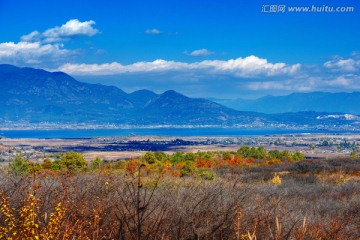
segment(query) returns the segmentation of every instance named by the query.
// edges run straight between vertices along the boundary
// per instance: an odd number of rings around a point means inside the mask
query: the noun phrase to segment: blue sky
[[[163,1],[80,1],[0,0],[0,63],[5,63],[67,72],[78,80],[117,86],[128,92],[146,88],[159,93],[170,88],[193,97],[242,98],[252,98],[270,94],[281,95],[293,92],[326,91],[360,91],[360,0],[293,0],[284,2],[279,0],[247,1],[234,0],[216,1],[171,0]],[[289,7],[354,7],[353,12],[289,12]],[[285,5],[285,12],[271,13],[260,12],[264,6],[267,10],[271,6]]]

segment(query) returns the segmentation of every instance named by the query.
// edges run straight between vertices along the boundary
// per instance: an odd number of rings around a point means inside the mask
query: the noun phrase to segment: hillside
[[[314,94],[321,97],[311,97],[305,94],[294,94],[287,97],[293,100],[288,100],[284,97],[266,97],[258,101],[260,105],[252,106],[248,103],[241,106],[247,111],[238,111],[209,100],[198,98],[190,98],[172,90],[166,91],[160,95],[148,90],[141,90],[131,93],[127,93],[117,87],[79,82],[70,76],[62,72],[48,72],[40,69],[26,68],[20,68],[10,65],[2,64],[0,68],[0,82],[1,86],[0,93],[0,123],[13,122],[21,122],[38,123],[42,122],[63,123],[127,124],[136,126],[143,125],[183,125],[200,126],[217,125],[224,126],[271,127],[278,127],[284,125],[302,125],[328,127],[340,126],[352,124],[358,126],[360,118],[354,115],[336,114],[326,113],[336,109],[337,104],[347,110],[351,108],[355,111],[358,107],[356,98],[359,93],[354,93],[346,98],[340,94],[335,96],[332,102],[327,103],[327,94]],[[289,113],[267,114],[254,112],[277,112],[274,108],[280,108]],[[310,110],[321,104],[329,108],[317,108],[319,112]],[[259,107],[269,105],[267,111]],[[304,108],[303,112],[293,112]]]
[[[33,122],[51,121],[64,122],[105,122],[122,123],[138,125],[145,124],[231,124],[241,121],[251,121],[263,114],[245,114],[204,99],[192,99],[174,91],[168,91],[159,95],[148,90],[141,90],[129,94],[116,87],[79,82],[67,74],[60,72],[48,72],[40,69],[24,68],[19,68],[9,65],[0,65],[0,104],[3,106],[0,111],[0,118],[4,120],[15,121],[23,120]]]

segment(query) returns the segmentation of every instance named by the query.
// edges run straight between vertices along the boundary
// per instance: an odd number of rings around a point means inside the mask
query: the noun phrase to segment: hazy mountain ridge
[[[78,82],[70,76],[61,72],[55,72],[51,73],[40,69],[20,68],[9,65],[0,65],[0,102],[3,107],[0,111],[2,119],[14,121],[20,120],[33,121],[69,121],[82,122],[86,121],[107,122],[134,124],[210,124],[237,123],[241,119],[249,118],[241,113],[205,99],[193,99],[171,90],[159,95],[148,90],[141,90],[129,94],[116,87]]]
[[[148,90],[140,90],[129,94],[116,87],[79,82],[67,74],[60,72],[48,72],[40,69],[24,68],[19,68],[9,65],[0,65],[0,105],[0,122],[9,121],[45,122],[98,123],[108,123],[138,125],[194,125],[248,126],[253,127],[273,126],[279,124],[304,125],[308,124],[312,125],[327,124],[331,125],[355,123],[359,122],[359,117],[343,117],[326,113],[306,112],[279,114],[267,114],[248,111],[238,111],[209,100],[198,98],[190,98],[172,90],[166,91],[160,95]]]
[[[266,96],[255,100],[237,99],[233,100],[225,99],[212,99],[212,100],[230,108],[232,108],[241,111],[251,111],[267,113],[275,113],[298,112],[308,111],[323,112],[341,113],[360,114],[360,104],[355,104],[360,102],[360,92],[345,93],[345,92],[336,93],[320,92],[312,92],[310,93],[294,93],[284,96]]]

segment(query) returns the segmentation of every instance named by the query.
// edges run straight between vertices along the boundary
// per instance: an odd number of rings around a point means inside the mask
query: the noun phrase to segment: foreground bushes
[[[267,152],[264,147],[253,148],[243,146],[236,152],[207,152],[187,153],[177,152],[173,154],[166,154],[162,152],[147,152],[142,157],[128,161],[122,160],[115,162],[104,163],[101,159],[97,158],[89,163],[86,162],[82,154],[74,152],[68,152],[61,154],[56,154],[51,158],[45,158],[42,164],[31,162],[25,159],[20,155],[11,160],[9,169],[11,172],[25,175],[33,172],[42,170],[65,171],[73,173],[85,172],[86,171],[90,172],[99,169],[104,169],[108,171],[114,171],[126,173],[134,173],[139,165],[145,164],[150,172],[160,172],[163,174],[173,176],[191,176],[203,178],[211,180],[215,178],[218,171],[222,169],[241,169],[260,166],[264,166],[299,161],[304,159],[304,155],[300,153],[292,153],[288,151],[279,151],[275,150]]]
[[[360,235],[360,201],[359,162],[355,160],[323,160],[267,165],[259,165],[249,168],[222,168],[215,171],[203,171],[204,178],[188,177],[181,178],[155,171],[151,164],[137,165],[137,159],[125,164],[131,170],[117,172],[103,167],[90,171],[55,171],[46,169],[39,171],[31,171],[27,175],[2,173],[0,177],[0,239],[138,239],[138,233],[141,239],[254,239],[255,235],[259,239],[358,239]],[[318,169],[324,166],[321,171],[311,171],[311,165]],[[348,166],[352,166],[356,170],[351,170]],[[167,168],[164,163],[163,172]],[[216,172],[216,176],[211,175]]]

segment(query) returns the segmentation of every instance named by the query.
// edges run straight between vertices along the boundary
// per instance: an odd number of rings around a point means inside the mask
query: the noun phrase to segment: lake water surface
[[[0,130],[0,137],[15,138],[80,138],[103,137],[130,136],[173,136],[177,137],[196,136],[203,136],[207,137],[214,136],[230,136],[234,137],[239,136],[262,136],[272,134],[295,134],[318,133],[335,133],[333,134],[349,133],[344,131],[335,131],[313,130],[302,130],[280,129],[251,129],[229,128],[139,128],[137,129],[102,129],[80,130],[6,130]],[[352,133],[360,133],[359,131],[355,132],[349,132]]]

